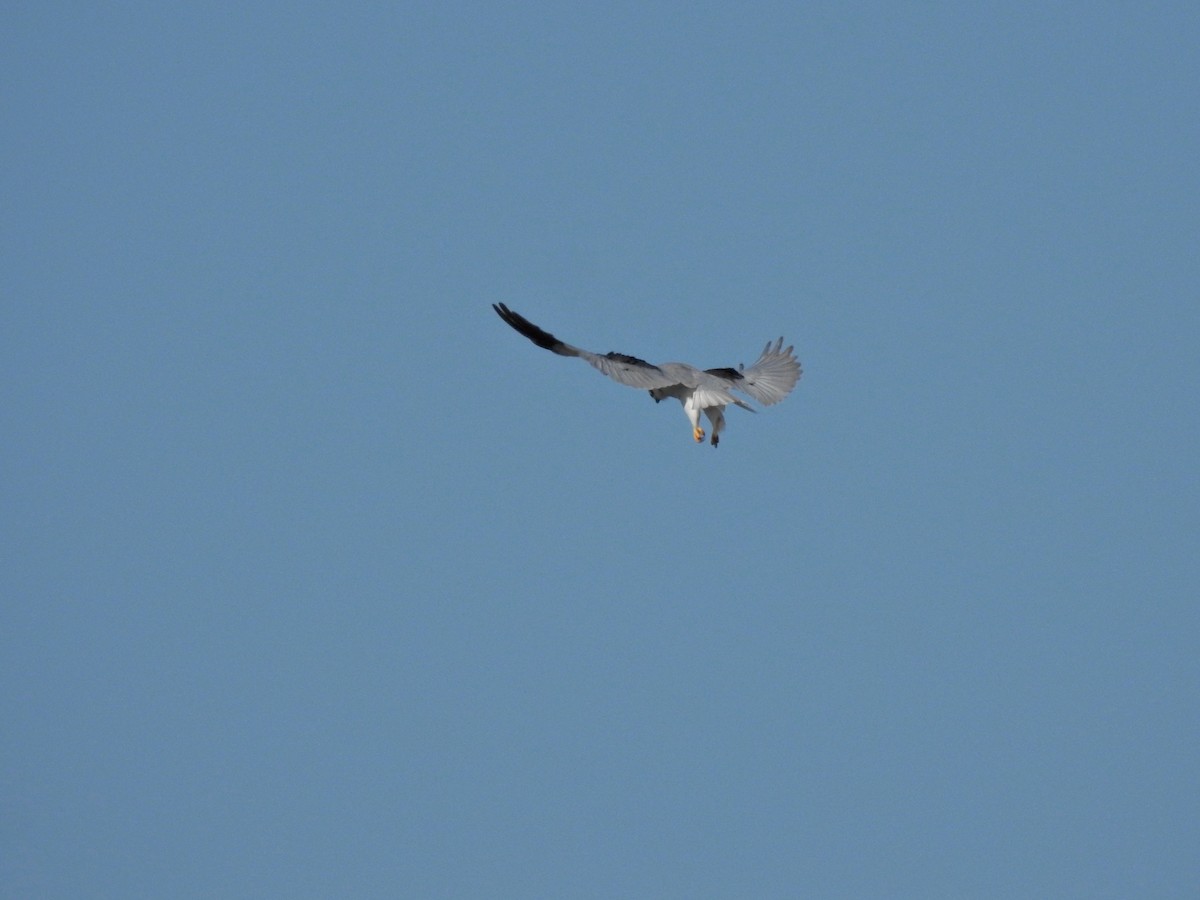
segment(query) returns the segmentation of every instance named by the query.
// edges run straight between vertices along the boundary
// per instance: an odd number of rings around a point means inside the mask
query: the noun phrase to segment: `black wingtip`
[[[491,305],[504,322],[538,346],[557,353],[562,344],[556,337],[535,325],[516,312],[511,310],[503,303]]]

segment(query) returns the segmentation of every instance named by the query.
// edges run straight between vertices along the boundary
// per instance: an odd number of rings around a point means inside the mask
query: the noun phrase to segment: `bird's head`
[[[652,389],[648,392],[657,404],[666,396],[662,389],[656,388],[657,389]]]

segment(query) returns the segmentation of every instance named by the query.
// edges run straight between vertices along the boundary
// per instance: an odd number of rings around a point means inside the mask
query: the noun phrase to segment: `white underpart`
[[[694,432],[700,431],[700,418],[702,407],[697,403],[696,394],[692,393],[687,399],[682,401],[685,413],[688,417]]]
[[[676,385],[661,391],[664,396],[672,396],[679,400],[694,431],[700,429],[701,412],[707,417],[712,427],[712,435],[720,434],[725,428],[724,411],[726,404],[711,402],[711,394],[702,391],[689,389],[682,385]],[[731,398],[734,403],[753,412],[750,407],[735,398]]]
[[[701,430],[701,414],[707,417],[712,427],[712,435],[718,435],[725,429],[724,408],[731,403],[754,413],[753,408],[732,393],[727,380],[687,365],[678,363],[670,363],[660,367],[687,383],[677,383],[653,392],[661,398],[673,397],[679,400],[694,431]]]

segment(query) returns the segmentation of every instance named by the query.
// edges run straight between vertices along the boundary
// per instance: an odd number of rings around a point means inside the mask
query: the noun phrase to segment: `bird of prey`
[[[597,354],[565,343],[501,303],[492,306],[503,321],[538,346],[564,356],[581,358],[605,375],[624,385],[648,390],[655,403],[671,396],[680,401],[691,424],[695,441],[702,442],[706,434],[700,424],[701,411],[712,425],[711,444],[716,447],[725,425],[724,410],[730,403],[754,413],[753,408],[732,393],[736,389],[766,406],[781,402],[793,389],[803,372],[791,346],[782,349],[782,337],[773,343],[769,341],[757,361],[748,368],[742,366],[702,370],[685,363],[672,362],[655,365],[637,357],[615,352]]]

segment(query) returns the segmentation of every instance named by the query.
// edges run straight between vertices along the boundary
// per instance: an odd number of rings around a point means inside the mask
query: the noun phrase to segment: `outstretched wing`
[[[748,369],[740,365],[738,370],[709,370],[711,374],[734,375],[731,386],[747,394],[765,406],[780,402],[792,391],[802,374],[801,365],[794,355],[792,346],[782,349],[782,337],[773,343],[768,342],[759,358]]]
[[[564,356],[581,358],[605,375],[622,384],[635,388],[650,389],[665,387],[676,383],[677,379],[670,377],[658,367],[636,357],[614,352],[599,354],[569,345],[530,322],[501,302],[492,307],[504,322],[538,346]]]

